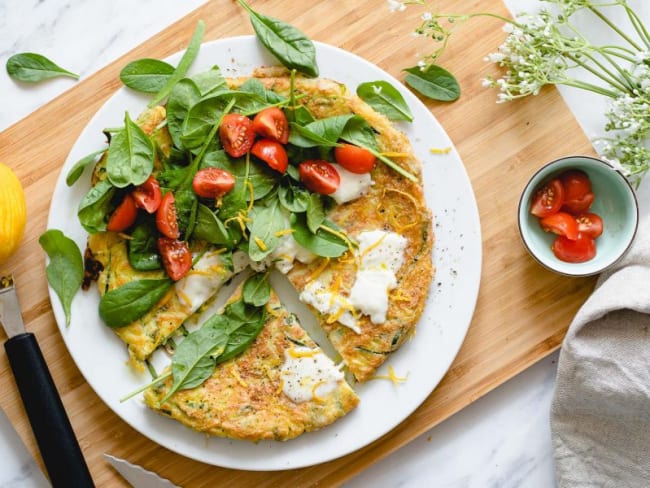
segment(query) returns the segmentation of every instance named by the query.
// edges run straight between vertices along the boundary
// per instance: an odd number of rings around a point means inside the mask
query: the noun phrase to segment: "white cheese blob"
[[[301,346],[297,346],[285,351],[285,360],[280,371],[282,382],[282,392],[295,403],[301,403],[313,400],[317,401],[323,396],[331,392],[336,388],[339,381],[343,380],[345,374],[319,348],[313,349]]]
[[[209,250],[200,258],[189,272],[181,279],[175,283],[175,290],[180,303],[192,313],[196,311],[198,308],[218,291],[224,282],[232,276],[232,272],[223,266],[220,252],[213,250]]]
[[[388,293],[397,286],[396,274],[404,261],[404,253],[407,243],[407,239],[397,233],[374,230],[360,233],[357,238],[359,245],[358,251],[359,265],[355,282],[350,292],[349,302],[363,314],[368,315],[374,324],[385,323],[388,306]]]
[[[330,288],[318,279],[308,282],[299,295],[299,299],[304,303],[311,305],[321,313],[327,316],[326,320],[331,317],[335,317],[337,321],[343,325],[348,327],[358,334],[361,332],[354,314],[354,306],[347,298],[337,293],[332,293]]]
[[[306,264],[312,262],[317,256],[299,244],[293,237],[291,233],[287,233],[282,236],[279,244],[270,255],[271,259],[274,263],[277,269],[284,274],[288,273],[293,268],[294,262],[296,259],[300,262]]]
[[[329,195],[339,204],[345,203],[356,199],[366,194],[372,185],[372,181],[370,173],[358,174],[350,172],[341,166],[335,163],[333,164],[340,176],[340,184],[334,193]]]

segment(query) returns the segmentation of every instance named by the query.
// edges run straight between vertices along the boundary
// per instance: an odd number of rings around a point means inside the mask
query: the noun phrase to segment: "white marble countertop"
[[[407,486],[482,487],[549,487],[555,485],[553,456],[549,429],[549,411],[554,385],[558,353],[554,353],[372,467],[346,484],[350,487],[378,486],[385,487]],[[32,86],[13,83],[3,70],[8,56],[18,52],[32,51],[46,55],[62,66],[77,72],[83,78],[93,73],[202,4],[204,0],[110,0],[70,0],[63,2],[36,0],[3,0],[0,5],[0,132],[74,85],[74,79],[59,79]],[[0,429],[0,487],[25,487],[44,486],[42,476],[29,467],[29,457],[22,446],[13,443],[7,427]],[[589,136],[602,133],[602,101],[576,91],[561,90],[570,107]],[[505,0],[511,11],[533,10],[540,5],[539,0]],[[649,20],[650,5],[640,0],[629,0]]]

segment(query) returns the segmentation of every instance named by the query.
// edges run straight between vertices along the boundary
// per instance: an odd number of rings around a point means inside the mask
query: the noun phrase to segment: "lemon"
[[[0,265],[4,263],[17,249],[22,239],[26,221],[26,206],[24,192],[21,183],[11,169],[0,162]]]

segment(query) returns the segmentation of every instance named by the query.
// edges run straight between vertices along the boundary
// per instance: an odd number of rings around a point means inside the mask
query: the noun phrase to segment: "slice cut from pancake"
[[[283,307],[275,293],[271,291],[271,297],[266,306],[267,320],[254,342],[238,356],[217,365],[213,374],[198,387],[177,391],[161,404],[172,384],[171,378],[146,390],[144,394],[145,403],[154,410],[175,419],[197,431],[216,436],[255,441],[270,439],[284,441],[328,425],[345,415],[357,405],[358,397],[347,383],[340,369],[322,351],[301,327],[296,316]],[[241,287],[234,293],[229,302],[237,300],[241,294]]]

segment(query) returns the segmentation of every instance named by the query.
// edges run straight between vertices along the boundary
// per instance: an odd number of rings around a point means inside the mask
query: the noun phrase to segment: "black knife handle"
[[[30,333],[23,333],[10,338],[4,345],[19,391],[53,487],[73,487],[77,488],[94,487],[90,473],[58,392],[52,378],[34,334]]]

